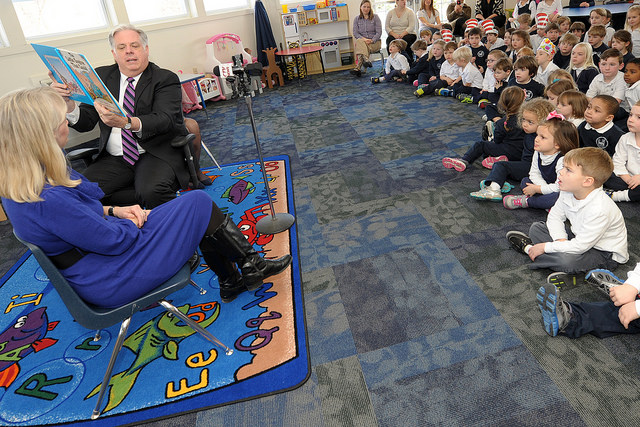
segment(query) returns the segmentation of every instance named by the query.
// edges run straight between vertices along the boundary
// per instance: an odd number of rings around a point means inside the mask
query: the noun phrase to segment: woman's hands
[[[142,209],[139,205],[133,205],[131,206],[126,206],[122,207],[118,206],[113,208],[113,216],[123,219],[128,219],[132,221],[138,228],[142,228],[142,227],[147,220],[149,213],[150,215],[151,210],[146,210]],[[109,207],[104,207],[105,213],[108,212]]]

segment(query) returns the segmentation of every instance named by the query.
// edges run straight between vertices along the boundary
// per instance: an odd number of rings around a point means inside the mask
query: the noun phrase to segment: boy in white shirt
[[[471,62],[472,57],[472,52],[469,47],[463,46],[455,50],[452,57],[456,64],[461,70],[461,80],[453,85],[453,90],[454,94],[462,103],[477,103],[479,95],[482,89],[483,81],[483,77],[479,70]]]
[[[624,67],[623,56],[617,49],[607,49],[602,55],[598,65],[601,72],[592,81],[586,93],[587,97],[590,99],[598,95],[608,95],[613,97],[620,103],[620,107],[614,117],[614,122],[625,121],[628,116],[628,111],[630,108],[626,101],[625,94],[627,87],[624,77],[624,73],[620,70]]]
[[[640,201],[640,102],[632,106],[627,122],[629,132],[622,136],[616,145],[613,158],[614,174],[605,182],[604,186],[612,191],[609,196],[616,202],[621,202]]]
[[[534,79],[545,86],[548,86],[548,78],[551,73],[559,68],[556,64],[552,62],[556,51],[556,46],[547,38],[545,38],[538,47],[535,58],[539,65],[537,73]]]
[[[444,53],[445,61],[442,63],[440,71],[440,77],[434,83],[430,82],[429,89],[432,89],[435,94],[441,96],[453,96],[453,86],[461,80],[461,70],[453,59],[453,56],[457,48],[457,44],[452,41],[446,43]],[[425,90],[426,95],[432,92]]]
[[[375,84],[380,82],[403,81],[405,80],[404,75],[401,71],[408,71],[410,67],[407,57],[401,53],[407,48],[407,43],[401,39],[395,39],[390,42],[389,49],[390,54],[386,61],[385,68],[385,75],[382,77],[372,77],[371,82]]]
[[[518,251],[529,256],[533,262],[529,265],[530,269],[548,268],[555,271],[547,279],[548,283],[561,284],[576,283],[589,269],[600,268],[612,269],[628,261],[627,229],[621,212],[615,203],[602,189],[603,183],[609,179],[613,170],[612,160],[605,151],[594,147],[587,147],[570,150],[565,156],[563,168],[558,175],[559,198],[549,212],[546,223],[542,222],[533,223],[529,231],[529,235],[518,231],[507,232],[507,238],[511,246]],[[570,222],[572,236],[568,235],[565,225],[566,219]]]

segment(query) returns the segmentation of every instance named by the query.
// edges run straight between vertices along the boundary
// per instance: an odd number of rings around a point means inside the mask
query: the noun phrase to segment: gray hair
[[[115,44],[114,37],[118,32],[123,31],[129,30],[134,31],[138,34],[144,48],[148,45],[148,38],[146,33],[142,30],[130,24],[122,24],[113,28],[110,33],[108,37],[109,42],[112,50],[115,50]]]

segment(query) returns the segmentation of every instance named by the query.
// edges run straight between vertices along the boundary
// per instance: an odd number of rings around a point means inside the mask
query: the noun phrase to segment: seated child
[[[523,142],[523,148],[521,160],[495,162],[493,167],[487,178],[480,183],[480,191],[470,193],[471,197],[479,200],[502,201],[502,197],[501,193],[508,193],[513,187],[506,179],[512,179],[518,182],[527,177],[531,167],[537,128],[541,124],[546,121],[546,117],[553,111],[553,106],[547,100],[540,98],[536,98],[523,104],[519,115],[522,128],[525,134]]]
[[[447,93],[443,93],[442,96],[448,96],[453,94],[453,85],[461,80],[461,71],[453,59],[453,54],[457,46],[455,42],[449,42],[444,45],[444,52],[443,56],[445,60],[440,65],[439,75],[431,75],[427,85],[419,85],[415,93],[416,96],[421,96],[426,94],[441,93],[437,92],[443,89],[447,90]],[[432,51],[433,56],[430,60],[430,70],[434,70],[431,66],[434,60],[436,52]]]
[[[444,54],[445,42],[441,40],[437,40],[432,44],[432,48],[428,56],[428,65],[426,71],[422,71],[418,76],[418,88],[422,85],[428,85],[428,83],[439,78],[441,66],[445,60]],[[415,93],[413,94],[417,96],[421,96]]]
[[[550,209],[555,203],[559,197],[558,174],[563,167],[563,156],[571,150],[578,147],[578,132],[574,125],[563,119],[563,116],[556,112],[552,112],[548,117],[546,122],[538,126],[534,147],[535,152],[530,167],[529,176],[521,180],[521,188],[524,194],[507,196],[503,199],[503,206],[508,209],[527,208]]]
[[[516,55],[516,60],[520,58],[525,56],[534,57],[535,55],[534,51],[530,48],[526,46],[521,49],[520,49]]]
[[[479,94],[482,89],[483,77],[480,72],[471,61],[472,59],[472,50],[467,46],[456,49],[453,54],[453,58],[457,65],[461,70],[461,80],[453,84],[453,93],[462,103],[477,103]]]
[[[571,19],[569,17],[565,16],[561,16],[557,18],[556,23],[558,25],[559,33],[559,37],[561,37],[568,33],[570,28],[571,23]]]
[[[571,90],[576,88],[572,80],[561,79],[550,84],[546,87],[544,95],[556,108],[558,103],[558,98],[564,91]]]
[[[490,51],[498,49],[502,51],[506,50],[506,46],[504,40],[498,37],[498,29],[492,28],[486,32],[486,40],[485,47]]]
[[[632,108],[627,121],[629,132],[623,135],[617,143],[613,158],[614,174],[605,182],[604,187],[615,191],[610,195],[614,201],[619,202],[640,201],[640,195],[640,103],[636,103]]]
[[[478,26],[479,27],[472,28],[469,32],[468,38],[469,40],[469,46],[471,50],[472,54],[472,58],[471,63],[481,72],[479,73],[484,73],[486,66],[486,59],[489,52],[489,49],[483,45],[481,41],[482,37],[482,28]]]
[[[536,33],[530,35],[530,41],[532,49],[536,50],[542,40],[547,37],[546,33],[546,29],[548,22],[547,17],[543,14],[539,15],[536,15]]]
[[[628,9],[625,21],[626,23],[624,29],[630,32],[632,37],[633,46],[632,50],[632,54],[636,57],[640,57],[640,5],[634,4]]]
[[[572,303],[565,302],[561,296],[558,287],[549,283],[540,287],[536,296],[536,301],[541,312],[544,328],[548,335],[554,337],[561,333],[570,338],[577,338],[589,334],[599,338],[605,338],[621,334],[634,334],[640,332],[640,324],[637,320],[640,316],[640,300],[637,299],[640,292],[640,262],[634,270],[628,273],[628,279],[624,283],[609,271],[600,269],[590,271],[587,276],[587,282],[594,285],[608,296],[612,301]]]
[[[577,37],[571,33],[567,33],[560,38],[559,43],[558,49],[553,59],[554,64],[555,64],[561,69],[565,69],[569,68],[571,59],[571,52],[573,48],[579,41]]]
[[[510,58],[514,63],[517,59],[517,54],[523,47],[527,47],[532,49],[531,41],[528,32],[521,30],[517,30],[512,33],[511,40],[511,54]]]
[[[611,42],[611,47],[618,50],[623,56],[623,60],[625,68],[621,71],[624,71],[628,62],[635,57],[632,53],[633,45],[631,35],[632,34],[625,30],[619,30],[614,33]]]
[[[489,99],[489,94],[495,92],[495,88],[496,80],[494,76],[494,69],[495,63],[499,60],[503,58],[507,59],[507,55],[501,50],[496,49],[489,52],[487,59],[487,69],[484,76],[483,83],[483,87],[481,92],[479,96],[480,100],[478,102],[479,108],[484,108],[487,104],[491,102]]]
[[[411,83],[417,80],[420,85],[428,82],[429,56],[427,52],[427,43],[421,39],[414,42],[411,47],[412,50],[415,54],[417,59],[411,67],[407,70],[401,70],[402,75]]]
[[[627,86],[624,80],[624,73],[620,71],[624,66],[622,54],[617,49],[608,49],[602,54],[599,66],[601,73],[594,78],[588,89],[586,94],[588,98],[592,98],[597,95],[603,94],[612,96],[621,104],[614,118],[614,122],[625,122],[630,108],[626,103],[625,94]]]
[[[619,105],[617,100],[611,96],[607,95],[598,95],[590,100],[584,114],[585,120],[578,128],[580,140],[580,147],[595,147],[606,151],[612,158],[615,152],[615,146],[624,132],[612,122]]]
[[[508,28],[505,32],[504,34],[505,50],[504,50],[508,57],[511,58],[513,52],[512,45],[512,34],[516,30],[512,28]]]
[[[536,51],[535,58],[538,64],[538,69],[535,78],[535,80],[545,86],[548,86],[548,77],[550,73],[560,68],[552,62],[553,58],[556,53],[556,46],[546,37],[541,43]]]
[[[516,86],[524,90],[526,94],[526,101],[534,98],[543,96],[545,87],[540,83],[532,79],[536,76],[538,66],[534,58],[530,56],[526,56],[518,59],[514,64],[515,81],[509,85],[512,86]]]
[[[557,46],[559,42],[560,33],[558,25],[555,23],[550,23],[545,27],[546,37],[556,46]]]
[[[503,58],[496,61],[494,65],[493,74],[495,81],[493,93],[488,93],[487,98],[490,103],[485,105],[486,114],[485,121],[496,121],[500,119],[500,115],[497,106],[498,101],[503,90],[507,87],[512,75],[513,67],[511,60],[507,58]]]
[[[628,86],[625,96],[627,104],[632,106],[636,104],[640,99],[640,83],[638,83],[640,80],[640,58],[635,58],[630,60],[625,71],[624,75],[624,79]]]
[[[591,147],[570,150],[564,157],[564,167],[559,173],[558,186],[560,190],[559,198],[549,212],[546,222],[536,222],[531,225],[528,235],[518,231],[511,231],[506,234],[510,244],[516,251],[528,255],[533,262],[529,265],[530,270],[546,268],[572,276],[575,280],[589,270],[596,268],[612,269],[628,261],[627,229],[621,212],[614,202],[602,189],[602,185],[610,176],[613,170],[612,160],[604,151]],[[570,234],[565,227],[566,219],[570,222]],[[569,279],[563,278],[564,283],[568,283]]]
[[[599,72],[598,68],[593,64],[593,55],[591,45],[582,41],[575,46],[574,47],[571,54],[571,68],[570,73],[579,90],[584,93],[586,93],[591,82]]]
[[[463,171],[478,158],[483,157],[482,165],[490,169],[496,161],[516,160],[520,160],[523,148],[524,133],[518,123],[518,113],[521,106],[524,101],[524,92],[520,89],[515,87],[511,87],[504,90],[500,97],[499,103],[499,108],[505,113],[505,117],[496,122],[495,129],[494,142],[484,140],[476,142],[461,158],[444,157],[442,161],[444,167],[450,169],[452,168],[459,172]]]
[[[517,21],[518,25],[515,29],[521,29],[521,30],[529,32],[531,28],[532,16],[532,14],[526,13],[528,14],[523,14],[517,17],[516,21]]]
[[[563,69],[559,69],[550,73],[548,80],[549,84],[555,83],[556,82],[560,80],[568,80],[573,86],[573,87],[577,89],[577,87],[570,73],[567,71]]]
[[[403,81],[404,74],[401,72],[409,70],[409,63],[407,57],[402,52],[406,49],[407,45],[406,41],[399,39],[395,39],[390,42],[389,47],[389,52],[390,54],[385,63],[385,75],[382,77],[372,77],[371,82],[375,84],[380,82]]]
[[[598,66],[602,53],[610,47],[603,42],[606,32],[605,27],[601,25],[594,25],[589,28],[587,35],[587,39],[592,48],[594,65]]]
[[[598,25],[602,25],[605,29],[605,34],[603,38],[603,43],[608,47],[615,31],[610,25],[611,16],[608,14],[606,9],[602,8],[597,8],[592,10],[591,10],[589,19],[591,26]]]
[[[571,24],[569,32],[573,34],[578,40],[578,42],[582,42],[583,40],[584,35],[586,31],[586,27],[584,23],[579,21],[576,21]]]
[[[585,94],[573,89],[562,92],[559,96],[556,111],[566,117],[564,118],[578,128],[584,121],[584,113],[588,105],[588,99]]]

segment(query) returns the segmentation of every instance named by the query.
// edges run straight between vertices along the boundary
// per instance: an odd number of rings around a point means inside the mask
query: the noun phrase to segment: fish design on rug
[[[108,399],[107,404],[103,412],[107,412],[121,404],[134,386],[137,378],[142,370],[144,368],[158,358],[163,357],[168,360],[178,360],[179,343],[186,338],[197,332],[188,325],[184,324],[178,325],[182,321],[169,312],[164,312],[151,319],[134,332],[124,341],[123,345],[137,355],[131,366],[127,369],[112,376],[108,385]],[[220,311],[220,305],[216,302],[216,306],[210,317],[198,323],[205,329],[217,319]],[[85,400],[97,394],[100,388],[100,383],[85,397]],[[177,308],[181,313],[188,314],[190,307],[189,303]]]
[[[0,335],[0,387],[8,388],[16,379],[20,371],[19,362],[31,353],[38,352],[55,344],[58,340],[51,338],[45,338],[47,332],[53,330],[59,322],[53,322],[49,323],[46,311],[46,307],[41,307],[26,314],[18,316]]]
[[[222,194],[222,198],[226,198],[231,202],[237,205],[241,203],[248,195],[255,191],[255,187],[253,183],[246,181],[243,179],[239,179],[235,184],[230,187]]]

